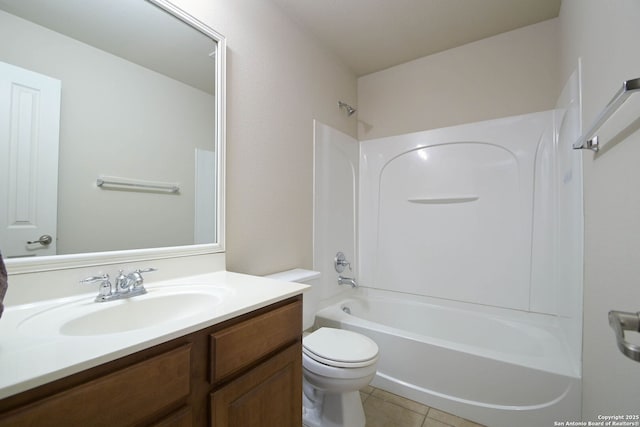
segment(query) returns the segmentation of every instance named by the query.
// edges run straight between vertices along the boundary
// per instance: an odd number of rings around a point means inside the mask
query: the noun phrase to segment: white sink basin
[[[25,333],[40,334],[57,334],[71,336],[89,336],[120,333],[149,328],[189,318],[215,316],[215,307],[223,301],[225,296],[232,293],[231,289],[204,285],[184,285],[149,289],[147,294],[124,299],[98,303],[91,297],[59,304],[25,318],[18,326],[19,330]]]

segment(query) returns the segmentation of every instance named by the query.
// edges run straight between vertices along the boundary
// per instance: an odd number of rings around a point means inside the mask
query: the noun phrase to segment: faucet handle
[[[158,270],[155,268],[148,268],[144,269],[138,269],[129,274],[133,281],[133,285],[134,289],[137,288],[142,287],[144,280],[142,273],[153,272]]]
[[[108,282],[109,282],[109,275],[105,273],[105,274],[97,276],[91,276],[80,280],[80,283],[84,283],[91,284],[101,282],[101,283]]]
[[[96,301],[104,301],[108,297],[112,295],[112,288],[109,275],[105,273],[105,274],[98,276],[91,276],[84,279],[80,280],[80,283],[88,283],[86,284],[100,283],[99,295],[96,297]]]
[[[150,267],[150,268],[143,269],[139,269],[135,270],[135,273],[141,274],[139,273],[153,272],[158,270],[155,268]]]
[[[334,259],[334,267],[336,271],[336,272],[341,273],[346,269],[344,268],[348,266],[350,271],[352,271],[351,262],[347,261],[346,257],[343,252],[337,252],[337,253]]]

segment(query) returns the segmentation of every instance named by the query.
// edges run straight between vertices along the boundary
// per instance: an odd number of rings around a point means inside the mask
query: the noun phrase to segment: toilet
[[[359,390],[368,385],[375,376],[379,352],[377,344],[368,337],[352,331],[323,327],[303,337],[303,422],[305,427],[365,427],[365,418]],[[278,280],[309,284],[313,286],[319,277],[319,273],[300,269],[297,269],[266,276]],[[304,301],[307,297],[308,291],[303,297],[304,328],[308,329],[313,323],[312,319],[317,307],[304,306]]]
[[[304,337],[303,343],[303,424],[308,427],[365,427],[365,418],[359,391],[370,383],[376,373],[378,354],[378,346],[373,340],[361,334],[352,331],[323,327]]]

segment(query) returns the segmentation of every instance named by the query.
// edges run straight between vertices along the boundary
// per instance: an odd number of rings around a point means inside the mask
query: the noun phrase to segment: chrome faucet
[[[354,288],[358,287],[357,283],[355,279],[356,278],[351,278],[342,276],[338,276],[338,283],[339,285],[343,285],[347,284]]]
[[[342,273],[347,266],[351,272],[352,268],[351,264],[346,258],[343,252],[337,252],[334,261],[334,267],[337,273]],[[358,286],[356,282],[355,278],[345,277],[339,274],[338,279],[338,284],[341,285],[347,284],[354,288]]]
[[[109,274],[105,274],[98,276],[87,277],[79,282],[83,283],[100,283],[99,293],[95,300],[97,302],[104,302],[141,295],[147,292],[143,285],[144,281],[142,273],[156,271],[155,268],[139,269],[125,275],[121,269],[115,280],[115,283],[112,287]]]
[[[80,281],[80,283],[86,283],[91,284],[96,283],[100,283],[99,293],[95,300],[97,302],[102,302],[110,300],[113,294],[109,276],[108,274],[104,274],[100,276],[96,276],[88,277]]]

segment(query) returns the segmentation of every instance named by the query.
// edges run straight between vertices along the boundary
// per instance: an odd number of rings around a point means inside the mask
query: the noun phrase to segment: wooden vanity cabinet
[[[302,426],[302,363],[301,359],[302,297],[297,296],[196,332],[7,398],[0,401],[0,427],[9,426],[124,426],[184,427],[190,426],[297,427]]]

